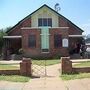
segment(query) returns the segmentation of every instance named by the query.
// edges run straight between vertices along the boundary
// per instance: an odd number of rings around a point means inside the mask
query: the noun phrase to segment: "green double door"
[[[44,49],[48,49],[49,51],[49,28],[47,27],[41,27],[41,49],[43,50]]]

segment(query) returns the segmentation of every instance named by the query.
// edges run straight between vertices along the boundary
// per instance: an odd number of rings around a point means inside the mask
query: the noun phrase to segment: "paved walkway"
[[[38,79],[33,79],[26,83],[19,83],[4,81],[0,81],[0,90],[90,90],[90,79],[83,79],[73,80],[67,81],[63,81],[59,78],[42,78]]]
[[[90,90],[90,79],[81,79],[66,81],[62,81],[60,77],[59,78],[60,73],[59,75],[60,68],[60,64],[55,64],[57,65],[47,66],[47,77],[35,78],[30,80],[29,82],[25,83],[7,82],[9,81],[0,81],[0,90]]]

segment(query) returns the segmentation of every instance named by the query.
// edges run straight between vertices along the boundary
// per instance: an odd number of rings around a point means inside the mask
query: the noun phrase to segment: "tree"
[[[2,48],[3,44],[3,36],[7,34],[5,32],[2,28],[0,31],[0,50]]]
[[[7,27],[4,29],[0,29],[0,54],[4,43],[3,36],[7,35],[6,30],[7,32],[10,28],[11,30],[11,27]]]
[[[9,31],[12,27],[10,25],[8,28],[7,26],[4,30],[4,32],[5,32]]]

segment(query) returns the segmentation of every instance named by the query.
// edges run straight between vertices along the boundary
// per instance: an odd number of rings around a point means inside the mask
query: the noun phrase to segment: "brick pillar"
[[[61,73],[64,74],[68,74],[72,72],[72,61],[70,61],[70,57],[61,57]]]
[[[20,62],[20,74],[26,76],[27,72],[26,67],[26,62]]]
[[[23,58],[22,62],[20,64],[20,71],[21,75],[30,76],[31,76],[32,72],[31,71],[31,59],[29,58]]]

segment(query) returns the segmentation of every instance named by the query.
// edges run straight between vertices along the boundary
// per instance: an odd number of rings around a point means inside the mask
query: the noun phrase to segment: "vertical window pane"
[[[39,18],[38,21],[38,26],[42,26],[42,18]]]
[[[48,26],[51,26],[52,28],[52,19],[50,18],[48,18]]]
[[[36,47],[36,36],[34,35],[30,35],[28,41],[29,47]]]
[[[38,21],[38,26],[51,26],[52,28],[52,18],[39,18]]]
[[[54,47],[56,48],[61,47],[62,44],[62,40],[61,35],[57,34],[55,34],[54,37]]]
[[[48,26],[47,23],[47,18],[43,18],[43,26]]]

